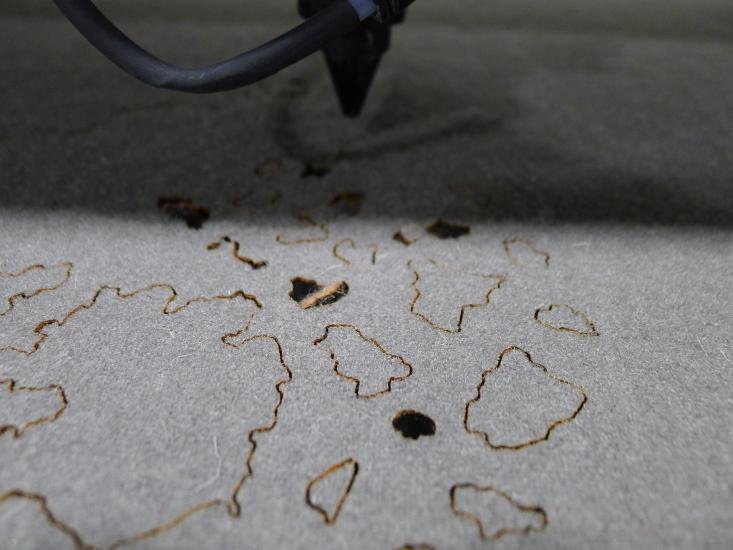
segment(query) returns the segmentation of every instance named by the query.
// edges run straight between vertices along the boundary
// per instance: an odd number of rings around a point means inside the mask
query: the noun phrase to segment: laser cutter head
[[[342,111],[346,116],[355,117],[361,113],[382,58],[390,46],[392,25],[403,22],[406,14],[405,9],[414,0],[380,0],[375,2],[378,8],[376,15],[363,21],[359,28],[330,42],[323,49],[330,75],[340,103]],[[306,19],[331,4],[335,0],[299,0],[299,13]]]

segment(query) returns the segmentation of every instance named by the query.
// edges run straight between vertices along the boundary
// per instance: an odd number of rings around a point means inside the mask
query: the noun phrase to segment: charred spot
[[[320,284],[314,280],[301,277],[297,277],[291,280],[292,286],[292,290],[288,295],[304,309],[309,309],[315,307],[320,307],[334,303],[348,294],[349,290],[348,284],[344,281],[337,281],[325,286]]]
[[[200,229],[203,225],[210,217],[210,213],[209,209],[194,202],[193,200],[179,197],[164,197],[159,199],[158,204],[158,208],[172,217],[184,220],[188,227],[194,229]]]
[[[406,438],[416,440],[422,436],[431,436],[435,434],[436,430],[436,424],[431,418],[424,414],[414,410],[402,410],[396,414],[392,421],[393,428],[398,431]]]
[[[410,239],[404,235],[401,231],[399,231],[393,235],[393,240],[394,240],[406,246],[408,246],[412,245],[415,241],[416,240]]]
[[[425,228],[427,232],[441,239],[456,239],[461,237],[470,233],[470,226],[461,224],[456,224],[439,219]]]

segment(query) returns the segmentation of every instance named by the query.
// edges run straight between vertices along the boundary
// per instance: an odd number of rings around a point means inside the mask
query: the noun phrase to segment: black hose
[[[90,0],[53,0],[58,7],[84,37],[102,53],[122,69],[139,80],[154,87],[193,93],[210,93],[229,90],[245,86],[261,80],[306,57],[317,51],[332,40],[357,28],[361,22],[359,16],[349,0],[338,0],[308,19],[300,25],[285,34],[250,51],[219,63],[199,68],[181,68],[163,61],[140,47],[119,30]]]

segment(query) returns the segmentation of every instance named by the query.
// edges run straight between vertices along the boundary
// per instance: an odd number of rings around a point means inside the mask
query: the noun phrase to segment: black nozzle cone
[[[327,62],[332,80],[339,99],[342,111],[346,116],[357,117],[361,112],[364,105],[381,60],[381,55],[347,60],[340,59],[336,60],[326,55]]]

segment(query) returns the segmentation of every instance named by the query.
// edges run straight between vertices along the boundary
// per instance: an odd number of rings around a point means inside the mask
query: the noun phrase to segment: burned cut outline
[[[400,227],[398,231],[393,234],[392,239],[405,246],[408,247],[414,244],[422,239],[426,231],[424,226],[416,224],[407,224]]]
[[[278,424],[280,409],[284,400],[284,387],[293,380],[293,371],[285,362],[283,349],[279,340],[275,335],[263,334],[248,337],[239,342],[234,342],[241,334],[231,333],[222,337],[223,344],[234,349],[239,349],[251,342],[259,340],[270,340],[275,344],[280,364],[284,371],[286,376],[275,384],[275,389],[278,395],[277,401],[274,407],[271,420],[268,424],[254,428],[248,434],[249,449],[245,461],[245,470],[231,491],[229,499],[215,499],[204,501],[188,509],[168,522],[128,538],[118,541],[111,545],[110,550],[136,544],[142,541],[162,535],[176,528],[197,513],[215,507],[224,507],[231,518],[241,518],[241,504],[239,500],[239,495],[246,482],[254,475],[253,462],[258,444],[256,435],[272,432]]]
[[[108,548],[112,550],[132,545],[160,536],[173,530],[194,515],[207,509],[223,507],[232,518],[239,518],[241,514],[241,505],[239,501],[239,495],[246,482],[254,475],[253,462],[258,444],[257,435],[272,432],[278,424],[280,410],[284,400],[284,387],[293,380],[293,371],[286,363],[282,346],[278,338],[268,334],[255,335],[236,342],[241,333],[231,333],[222,337],[223,344],[231,348],[238,349],[256,340],[268,340],[273,342],[276,347],[278,360],[286,375],[274,385],[278,396],[273,409],[271,420],[267,424],[256,427],[249,431],[247,438],[249,446],[245,461],[244,471],[231,491],[228,499],[212,499],[201,502],[189,508],[169,521],[150,529],[113,542]],[[15,489],[0,495],[0,505],[13,498],[24,498],[38,503],[45,518],[51,526],[63,532],[70,537],[77,549],[91,550],[97,548],[84,542],[78,532],[68,525],[58,521],[48,505],[46,497],[39,494]]]
[[[359,469],[359,464],[354,458],[349,458],[339,463],[332,465],[312,479],[306,484],[305,499],[306,505],[320,514],[326,525],[331,526],[336,522],[343,506],[348,498],[355,482]],[[337,502],[332,516],[321,506],[313,502],[311,495],[312,489],[320,482],[339,471],[350,466],[352,467],[352,473]]]
[[[406,236],[402,230],[400,230],[393,235],[393,240],[397,241],[407,247],[411,246],[413,244],[419,240],[419,237],[412,239]]]
[[[52,384],[47,386],[41,387],[19,386],[15,379],[1,379],[0,386],[5,386],[10,394],[17,393],[55,393],[60,404],[53,414],[41,416],[31,420],[26,421],[18,425],[0,425],[0,438],[6,433],[10,433],[15,439],[20,438],[29,428],[48,423],[52,423],[60,418],[68,406],[68,400],[64,390],[60,385]]]
[[[48,524],[53,528],[59,531],[69,538],[76,550],[93,550],[96,548],[85,543],[77,531],[67,524],[57,519],[48,506],[46,497],[40,494],[16,489],[14,489],[0,494],[0,506],[14,500],[24,500],[32,502],[37,505]]]
[[[535,362],[529,353],[519,347],[511,346],[501,352],[495,366],[483,371],[480,382],[476,388],[476,395],[466,403],[464,410],[463,424],[466,431],[470,434],[480,436],[484,439],[487,446],[494,450],[506,450],[517,451],[529,448],[548,440],[553,432],[559,427],[572,422],[582,411],[589,399],[587,392],[581,385],[552,374],[545,366]],[[521,353],[528,360],[532,367],[540,369],[551,380],[570,387],[580,395],[581,400],[569,416],[554,421],[548,425],[544,434],[540,437],[517,444],[507,445],[493,443],[488,433],[484,431],[470,428],[469,424],[471,408],[482,399],[482,391],[488,377],[494,372],[501,368],[504,357],[508,354],[515,351]]]
[[[70,280],[74,265],[70,262],[62,262],[55,266],[64,268],[64,275],[61,281],[48,287],[42,287],[26,291],[23,291],[10,296],[6,300],[6,305],[4,309],[0,310],[0,316],[8,315],[14,309],[16,302],[23,300],[29,300],[43,293],[58,290]],[[50,268],[43,264],[32,264],[16,272],[0,272],[0,278],[15,278],[20,277],[32,271],[42,270],[44,271]]]
[[[239,241],[231,239],[230,237],[225,235],[218,240],[211,243],[206,247],[208,251],[218,250],[225,243],[231,244],[231,256],[240,262],[250,266],[254,271],[268,266],[268,262],[264,260],[255,260],[249,257],[240,254],[240,249],[241,247]]]
[[[313,341],[313,345],[318,346],[327,340],[332,329],[341,329],[353,331],[359,338],[375,347],[381,353],[390,359],[396,359],[401,363],[406,372],[403,376],[393,376],[388,379],[386,389],[374,393],[363,395],[359,393],[361,383],[360,378],[349,376],[339,371],[340,364],[335,355],[334,351],[328,347],[326,349],[332,362],[332,367],[335,374],[339,377],[350,382],[354,385],[354,394],[359,399],[371,399],[376,398],[391,392],[393,383],[407,380],[413,373],[413,366],[404,357],[394,354],[389,351],[377,340],[367,336],[356,326],[348,324],[328,324],[323,334]]]
[[[526,535],[534,531],[538,532],[544,530],[549,523],[548,515],[542,507],[537,505],[525,505],[520,503],[515,500],[507,493],[492,486],[482,486],[471,483],[461,483],[453,485],[450,489],[450,506],[452,511],[456,516],[468,519],[476,525],[479,531],[480,540],[485,541],[489,540],[495,542],[507,535],[513,534],[522,535]],[[536,527],[530,524],[523,528],[501,528],[497,530],[489,536],[486,532],[480,517],[470,512],[458,508],[456,500],[456,493],[461,490],[468,490],[466,489],[482,492],[489,492],[494,494],[505,500],[513,507],[521,512],[535,515],[539,517],[540,521],[540,526]]]
[[[551,305],[541,307],[536,310],[534,316],[535,321],[546,328],[560,332],[564,332],[571,333],[582,336],[601,336],[595,324],[584,312],[566,304],[549,304]],[[570,327],[554,325],[542,319],[541,316],[544,313],[549,313],[557,309],[565,309],[582,320],[584,324],[588,327],[587,331],[578,330]]]
[[[291,240],[287,239],[283,233],[276,234],[276,242],[286,245],[294,245],[315,243],[324,242],[329,239],[330,231],[327,224],[318,222],[309,216],[307,215],[299,215],[298,219],[311,226],[320,229],[322,235],[317,237],[312,237],[308,238]]]
[[[529,266],[521,262],[512,251],[512,246],[518,244],[526,246],[536,255],[543,257],[544,261],[544,266],[545,268],[549,267],[551,257],[549,253],[535,247],[529,239],[516,237],[518,238],[507,239],[503,241],[503,247],[510,260],[514,265],[527,269],[532,269],[532,266]]]
[[[254,303],[259,310],[263,307],[259,299],[255,296],[239,290],[227,295],[220,295],[209,297],[201,296],[193,298],[178,306],[172,306],[179,294],[172,285],[165,283],[156,283],[126,293],[119,287],[104,285],[98,288],[90,301],[75,306],[59,319],[50,319],[42,321],[35,326],[34,333],[38,335],[30,349],[23,349],[13,346],[0,346],[0,352],[11,351],[29,356],[38,351],[49,336],[44,330],[50,326],[62,327],[80,312],[92,309],[96,304],[101,295],[110,291],[120,299],[131,299],[148,292],[161,289],[168,291],[169,295],[161,311],[165,315],[174,315],[184,310],[195,303],[207,303],[221,301],[232,301],[240,299]],[[248,330],[254,315],[248,320],[242,328],[221,337],[222,342],[229,336],[236,336]]]
[[[422,296],[422,292],[419,287],[421,276],[414,266],[415,261],[410,259],[407,263],[407,267],[413,272],[414,276],[410,286],[414,293],[413,299],[410,303],[410,312],[422,320],[434,329],[450,334],[456,334],[461,332],[466,311],[470,309],[477,309],[483,307],[487,307],[490,303],[493,292],[500,289],[506,281],[505,276],[497,274],[485,274],[473,273],[447,267],[432,259],[427,259],[428,262],[434,265],[437,269],[449,273],[453,273],[488,279],[493,279],[496,283],[486,292],[484,303],[472,303],[460,305],[460,312],[458,321],[455,328],[446,327],[438,324],[431,320],[428,315],[418,310],[417,306]]]
[[[356,250],[358,248],[367,248],[372,251],[371,258],[371,264],[375,265],[379,248],[378,245],[374,244],[359,245],[353,238],[346,238],[338,241],[334,246],[332,250],[334,257],[347,265],[352,265],[352,262],[339,251],[345,245],[349,245],[352,250]]]

